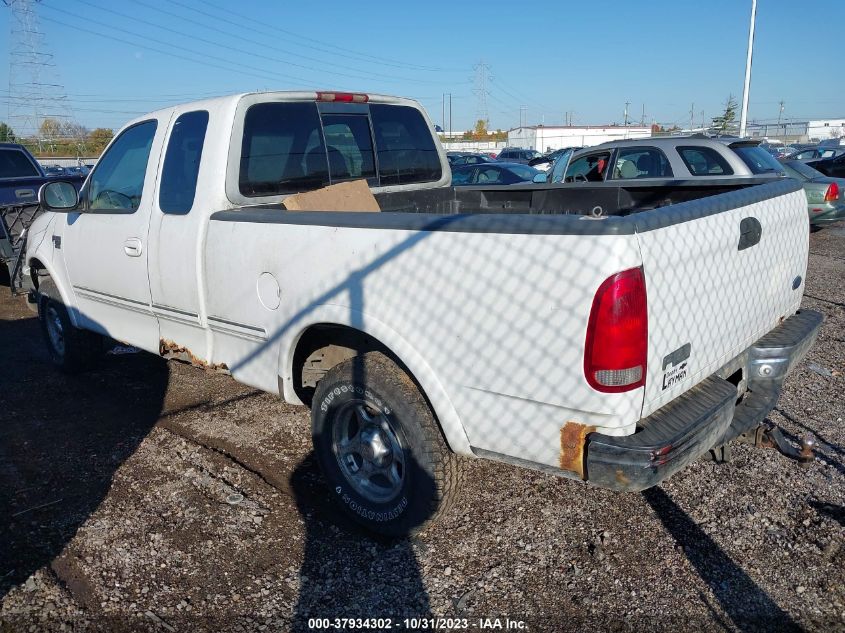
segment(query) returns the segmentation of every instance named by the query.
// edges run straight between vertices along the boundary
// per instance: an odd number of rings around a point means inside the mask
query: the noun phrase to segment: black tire
[[[312,404],[312,434],[316,457],[331,490],[343,511],[369,531],[389,537],[405,536],[419,531],[445,514],[456,501],[462,478],[461,461],[448,447],[429,405],[411,378],[386,356],[376,351],[343,362],[331,369],[318,383]],[[361,450],[348,449],[354,442],[344,443],[357,426],[357,436],[371,439],[360,442]],[[375,467],[368,478],[362,474]]]
[[[103,348],[103,337],[97,333],[77,328],[72,324],[65,305],[59,301],[48,297],[42,297],[39,303],[39,318],[50,358],[54,365],[65,373],[76,373],[93,367],[102,354]]]

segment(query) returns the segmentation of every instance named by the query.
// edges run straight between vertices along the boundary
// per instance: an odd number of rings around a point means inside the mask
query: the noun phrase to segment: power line
[[[239,21],[248,23],[253,26],[240,28],[248,28],[252,35],[256,31],[268,33],[272,38],[277,38],[279,33],[283,33],[295,38],[309,42],[313,42],[320,46],[306,45],[300,45],[305,47],[336,55],[340,53],[347,57],[359,57],[379,64],[419,71],[444,72],[465,72],[460,69],[450,69],[431,67],[407,63],[392,62],[381,56],[375,56],[349,50],[348,48],[326,43],[316,39],[305,36],[299,33],[274,26],[272,30],[267,29],[266,23],[243,16],[238,15],[231,11],[206,0],[204,6],[213,8],[228,17],[222,18],[183,3],[178,0],[170,0],[171,3],[198,14],[229,24]],[[142,2],[138,3],[147,5]]]
[[[306,70],[321,72],[328,74],[369,80],[376,79],[383,81],[396,81],[421,83],[425,81],[362,71],[366,74],[353,75],[343,72],[310,66],[244,49],[194,35],[134,16],[97,5],[87,0],[78,0],[76,1],[104,12],[177,35],[181,37],[190,39],[210,45],[216,48],[222,48],[260,59],[289,65]],[[262,48],[271,48],[293,56],[323,64],[328,63],[317,59],[294,53],[285,49],[274,47],[262,46]],[[358,68],[336,63],[331,63],[331,67],[361,72]],[[56,7],[50,6],[52,10],[62,11]],[[64,11],[71,16],[76,14]],[[101,26],[108,26],[100,21]],[[97,23],[94,19],[89,21]]]
[[[180,50],[196,55],[200,55],[221,62],[253,71],[266,72],[261,68],[240,62],[234,61],[201,51],[152,37],[94,19],[86,17],[85,21],[135,37]],[[378,78],[320,69],[260,55],[249,53],[275,61],[312,71],[341,76],[345,78],[355,78],[371,81],[375,79],[385,82],[395,82],[397,79]],[[61,13],[77,19],[81,19],[77,14],[49,5],[44,5],[52,11]],[[423,80],[400,79],[398,81],[405,81],[419,83],[441,83]],[[243,52],[243,50],[216,43],[217,47]],[[183,36],[179,31],[165,27],[158,27]],[[297,81],[306,81],[301,78],[279,74],[281,76],[295,79]],[[216,44],[208,40],[201,40],[214,46]],[[192,39],[202,39],[192,36],[188,36]],[[107,10],[112,13],[117,12]],[[125,16],[131,19],[131,16]]]

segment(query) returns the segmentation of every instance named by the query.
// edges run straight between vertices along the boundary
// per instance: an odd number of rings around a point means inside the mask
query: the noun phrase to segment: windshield
[[[513,165],[509,169],[514,173],[521,178],[528,180],[532,180],[535,175],[542,172],[534,168],[526,165]]]
[[[759,146],[751,145],[743,145],[732,148],[749,168],[753,174],[774,173],[784,174],[785,171],[782,165],[770,154]]]
[[[824,174],[801,162],[796,160],[783,163],[783,166],[786,170],[788,176],[795,177],[799,176],[803,179],[813,179],[824,176]]]

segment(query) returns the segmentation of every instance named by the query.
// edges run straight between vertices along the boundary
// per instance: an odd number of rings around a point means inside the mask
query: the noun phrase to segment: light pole
[[[740,129],[739,133],[740,137],[745,137],[746,133],[747,115],[750,87],[753,46],[756,16],[756,12],[757,0],[752,0],[752,5],[747,55],[741,114],[740,121]]]

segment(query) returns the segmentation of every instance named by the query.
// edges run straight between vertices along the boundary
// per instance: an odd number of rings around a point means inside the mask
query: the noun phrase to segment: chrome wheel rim
[[[48,308],[46,314],[46,322],[48,335],[53,348],[58,355],[64,356],[65,350],[65,344],[63,326],[59,314],[55,307],[51,305]]]
[[[341,473],[354,490],[370,502],[385,503],[395,498],[402,491],[405,475],[405,465],[404,454],[400,440],[386,416],[372,403],[357,399],[342,406],[338,412],[332,427],[332,449]]]

